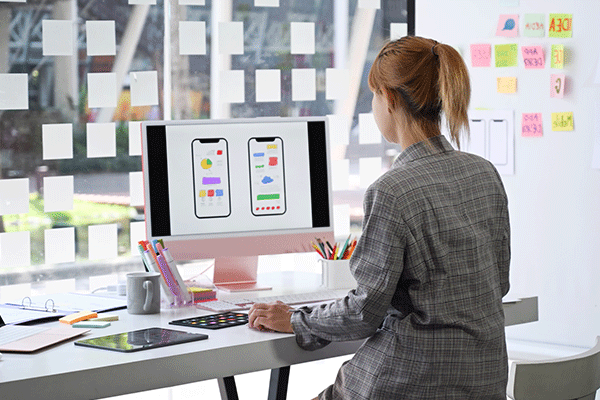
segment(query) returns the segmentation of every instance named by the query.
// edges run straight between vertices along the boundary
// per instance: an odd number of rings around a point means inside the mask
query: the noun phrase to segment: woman
[[[369,187],[365,194],[363,232],[350,261],[350,268],[358,284],[346,297],[331,304],[293,311],[284,303],[256,304],[250,311],[250,326],[259,329],[295,333],[298,345],[309,350],[320,348],[331,342],[368,338],[352,359],[342,366],[334,383],[319,395],[319,399],[506,399],[507,365],[502,298],[509,290],[510,234],[506,195],[500,177],[491,163],[475,155],[455,151],[441,133],[441,113],[445,115],[451,138],[459,147],[461,130],[468,131],[467,111],[470,98],[469,74],[460,55],[450,46],[420,37],[404,37],[385,45],[376,58],[369,74],[369,85],[373,93],[373,114],[383,137],[403,149],[391,168]]]

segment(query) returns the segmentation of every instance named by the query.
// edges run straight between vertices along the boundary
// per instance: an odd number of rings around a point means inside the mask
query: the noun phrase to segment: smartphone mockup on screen
[[[281,138],[277,137],[260,137],[258,138],[251,138],[248,143],[249,154],[249,158],[251,197],[251,209],[254,216],[279,215],[286,213],[286,196],[283,151],[283,142]]]
[[[195,214],[197,218],[216,218],[229,216],[231,212],[229,178],[228,142],[222,138],[212,138],[210,139],[196,139],[192,141],[193,174],[195,206]]]

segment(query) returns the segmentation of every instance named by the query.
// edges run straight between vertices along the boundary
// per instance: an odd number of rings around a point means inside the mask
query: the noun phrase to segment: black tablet
[[[189,342],[207,339],[209,337],[205,334],[193,333],[162,328],[154,327],[134,331],[81,340],[74,342],[76,345],[123,352],[131,352],[160,347]]]

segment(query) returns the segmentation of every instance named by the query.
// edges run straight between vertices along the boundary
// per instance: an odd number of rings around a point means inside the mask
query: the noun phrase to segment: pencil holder
[[[356,287],[357,283],[350,271],[349,264],[350,259],[342,260],[336,260],[320,259],[322,270],[322,287],[329,289],[343,289]]]

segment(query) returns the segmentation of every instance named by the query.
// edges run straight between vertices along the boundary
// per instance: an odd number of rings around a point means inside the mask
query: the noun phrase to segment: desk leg
[[[219,389],[221,396],[221,400],[239,400],[234,376],[228,376],[230,377],[218,378],[217,377]]]
[[[270,383],[269,387],[268,400],[286,400],[288,385],[290,370],[290,366],[270,370],[271,372]]]

